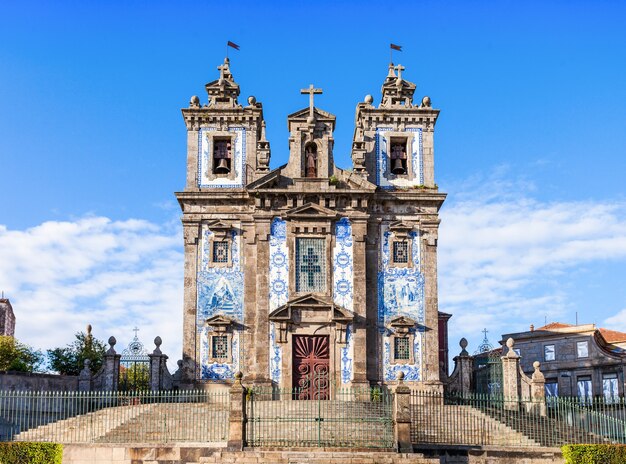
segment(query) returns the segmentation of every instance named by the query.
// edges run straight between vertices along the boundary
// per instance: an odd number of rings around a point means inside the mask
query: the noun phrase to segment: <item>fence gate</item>
[[[475,356],[474,373],[475,371],[475,389],[477,393],[493,395],[501,395],[502,391],[502,363],[499,352],[490,352]]]
[[[140,329],[134,328],[135,336],[126,349],[123,350],[120,359],[119,386],[119,390],[125,391],[136,390],[150,390],[150,359],[147,352],[137,336],[137,331]]]
[[[337,447],[393,449],[395,445],[392,415],[392,394],[377,388],[331,388],[328,399],[319,398],[302,400],[298,389],[251,389],[247,395],[246,408],[247,417],[246,440],[248,446],[269,447]]]

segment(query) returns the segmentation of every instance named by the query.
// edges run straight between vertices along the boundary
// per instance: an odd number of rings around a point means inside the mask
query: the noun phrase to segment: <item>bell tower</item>
[[[312,84],[306,89],[302,89],[300,93],[309,95],[309,107],[303,109],[288,116],[288,128],[290,133],[289,144],[289,159],[285,174],[298,182],[326,181],[335,174],[332,149],[334,144],[333,133],[335,126],[335,116],[314,106],[314,95],[322,94],[322,89],[315,88]]]

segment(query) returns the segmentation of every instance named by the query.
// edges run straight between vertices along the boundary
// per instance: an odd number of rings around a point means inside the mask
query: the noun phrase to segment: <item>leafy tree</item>
[[[8,336],[0,336],[0,371],[38,372],[43,362],[43,355],[40,350],[35,350],[31,347],[18,341],[14,337]]]
[[[90,359],[90,368],[93,373],[98,372],[103,362],[104,355],[106,351],[106,346],[104,342],[93,337],[91,333],[91,326],[87,326],[87,333],[83,332],[79,332],[75,334],[75,340],[70,344],[65,347],[55,348],[47,351],[50,368],[60,374],[67,375],[78,375],[83,368],[85,359]]]

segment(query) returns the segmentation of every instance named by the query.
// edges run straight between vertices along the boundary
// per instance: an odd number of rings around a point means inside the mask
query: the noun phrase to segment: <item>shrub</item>
[[[562,451],[566,464],[594,464],[598,463],[605,464],[621,464],[626,462],[626,445],[619,445],[603,444],[593,445],[578,444],[574,445],[566,445],[562,447]]]
[[[0,464],[62,464],[62,445],[53,443],[7,442],[9,443],[0,443]]]

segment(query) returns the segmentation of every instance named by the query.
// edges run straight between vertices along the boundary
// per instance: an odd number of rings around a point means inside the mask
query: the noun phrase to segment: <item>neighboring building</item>
[[[0,335],[10,336],[14,336],[15,330],[15,324],[16,320],[11,303],[8,298],[0,298]]]
[[[610,400],[624,395],[624,369],[626,362],[626,333],[596,327],[594,324],[574,325],[554,322],[535,329],[532,324],[529,331],[517,333],[504,334],[500,342],[504,348],[507,339],[511,337],[515,342],[514,349],[521,358],[521,368],[529,376],[533,371],[532,363],[539,360],[546,382],[546,394],[553,396],[576,396],[585,398],[600,397]]]
[[[187,178],[185,190],[176,194],[183,212],[185,255],[183,353],[183,383],[228,383],[239,370],[251,384],[306,388],[313,395],[327,395],[328,382],[311,383],[311,376],[331,377],[339,384],[365,385],[395,381],[400,371],[408,382],[420,382],[440,390],[437,261],[438,212],[445,198],[435,185],[433,135],[438,113],[425,96],[418,105],[412,101],[416,86],[402,78],[403,67],[390,65],[382,87],[382,101],[377,107],[369,94],[356,107],[351,170],[336,167],[333,158],[335,116],[314,106],[313,97],[323,91],[312,86],[300,92],[309,95],[309,105],[287,116],[289,158],[286,164],[270,171],[270,145],[266,137],[263,105],[250,96],[246,107],[238,104],[239,90],[227,58],[219,68],[219,78],[205,85],[210,102],[202,106],[197,96],[192,97],[189,107],[182,110],[187,130]]]

